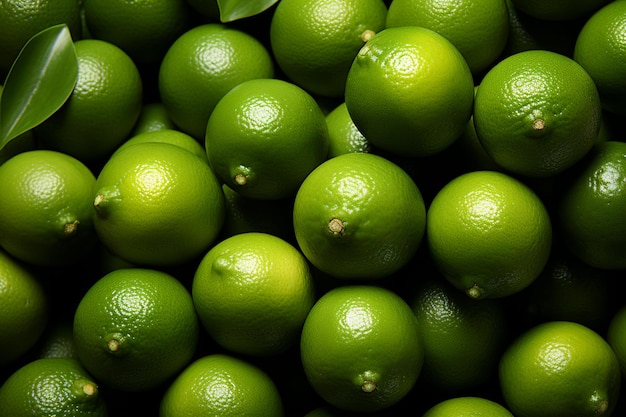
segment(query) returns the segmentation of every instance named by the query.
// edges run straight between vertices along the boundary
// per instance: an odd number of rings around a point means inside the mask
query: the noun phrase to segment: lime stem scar
[[[247,176],[246,176],[243,174],[237,174],[234,178],[235,183],[238,185],[242,186],[247,184]]]
[[[365,42],[366,42],[373,38],[375,34],[375,32],[369,29],[364,30],[360,36],[362,41]]]
[[[341,234],[344,230],[344,224],[342,220],[336,218],[332,218],[329,222],[328,225],[328,229],[334,234]]]
[[[73,221],[75,222],[68,223],[65,225],[64,230],[64,234],[67,236],[74,234],[78,228],[78,226],[80,222],[77,220]]]
[[[375,382],[371,381],[364,381],[362,385],[361,386],[361,390],[366,393],[370,393],[375,391],[377,387]]]
[[[112,339],[107,342],[107,347],[110,353],[111,352],[116,352],[118,351],[120,347],[120,343],[119,341],[115,339]]]
[[[87,383],[83,386],[82,390],[85,395],[90,396],[94,395],[97,391],[97,387],[93,384],[91,383]]]
[[[483,295],[483,291],[476,283],[469,288],[466,289],[466,293],[470,298],[474,299],[478,299],[482,297]]]
[[[543,129],[545,126],[545,121],[542,119],[537,119],[533,121],[533,129],[538,131]]]

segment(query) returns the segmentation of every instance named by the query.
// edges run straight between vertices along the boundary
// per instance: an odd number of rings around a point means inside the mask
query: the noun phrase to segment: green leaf
[[[217,0],[220,13],[220,20],[224,23],[256,15],[266,10],[279,0]]]
[[[59,24],[48,28],[31,37],[21,50],[8,74],[4,84],[0,98],[0,149],[12,139],[40,124],[58,110],[70,96],[75,86],[78,75],[78,63],[74,46],[69,29],[66,24]]]

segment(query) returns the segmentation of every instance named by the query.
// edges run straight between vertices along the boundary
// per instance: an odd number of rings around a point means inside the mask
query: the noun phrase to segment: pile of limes
[[[625,416],[626,412],[626,303],[620,291],[626,272],[626,76],[626,0],[154,0],[0,0],[0,417],[260,416],[267,417],[469,417]]]

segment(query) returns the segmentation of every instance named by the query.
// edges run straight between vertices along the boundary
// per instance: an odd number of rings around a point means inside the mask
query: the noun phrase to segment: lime
[[[606,141],[594,149],[587,158],[559,182],[561,188],[557,204],[556,217],[559,224],[559,229],[564,236],[564,242],[576,256],[589,265],[600,269],[626,269],[626,223],[623,216],[626,211],[626,143],[619,141]]]
[[[131,132],[142,110],[143,82],[141,75],[135,63],[123,50],[111,43],[96,39],[82,39],[74,43],[78,64],[78,79],[70,96],[61,108],[41,124],[34,128],[34,132],[44,148],[55,150],[69,154],[86,163],[90,164],[104,160],[124,141]]]
[[[215,23],[206,23],[189,29],[177,38],[167,51],[159,67],[158,82],[159,96],[171,120],[183,131],[191,135],[203,144],[207,121],[216,104],[231,88],[246,80],[260,78],[272,78],[274,74],[274,66],[272,58],[266,47],[258,40],[246,32],[226,25]]]
[[[211,248],[200,262],[194,276],[192,288],[194,303],[201,321],[213,340],[229,351],[251,355],[264,356],[279,354],[296,345],[299,340],[302,326],[316,299],[313,277],[306,259],[295,247],[278,237],[264,233],[251,232],[237,234],[221,241]]]
[[[507,341],[508,325],[503,307],[499,300],[487,299],[478,302],[466,296],[453,287],[439,275],[421,281],[410,303],[418,319],[420,337],[423,343],[424,361],[420,381],[448,393],[459,393],[465,390],[478,388],[497,378],[498,359],[503,351]]]
[[[455,397],[444,400],[434,405],[423,414],[422,417],[514,417],[513,414],[500,404],[487,398],[471,396],[465,396],[463,397]]]
[[[216,239],[223,224],[225,209],[224,196],[219,182],[205,160],[178,146],[168,143],[151,142],[135,144],[124,149],[110,158],[99,173],[92,199],[95,211],[94,224],[101,241],[111,252],[132,263],[147,266],[182,264],[202,255]]]
[[[272,52],[279,66],[291,81],[315,95],[334,97],[343,97],[348,71],[360,48],[374,35],[385,28],[386,6],[382,0],[281,0],[273,13],[270,28],[270,36]]]
[[[371,144],[390,153],[406,156],[426,156],[440,152],[451,145],[461,134],[471,116],[474,93],[474,81],[468,64],[456,47],[443,36],[434,31],[418,26],[389,27],[379,32],[360,49],[348,73],[345,91],[346,106],[355,124]]]
[[[626,41],[623,36],[626,26],[626,3],[619,1],[604,1],[597,2],[606,4],[591,16],[580,31],[576,39],[573,58],[586,70],[594,81],[598,88],[603,107],[608,111],[621,115],[626,114],[626,83],[624,75],[626,71],[626,63],[623,57],[626,53]]]
[[[108,415],[105,401],[99,390],[98,383],[91,377],[78,360],[67,358],[41,358],[27,363],[15,371],[0,387],[0,415],[15,417],[104,417]]]
[[[0,344],[0,369],[22,357],[40,340],[48,324],[49,304],[48,296],[38,278],[19,261],[0,250],[0,339],[7,342]]]
[[[608,342],[598,334],[585,326],[577,323],[564,321],[550,321],[536,325],[518,336],[503,354],[500,360],[500,383],[505,403],[514,415],[520,417],[588,416],[611,415],[619,397],[621,378],[620,367],[616,356]]]
[[[426,222],[424,201],[416,184],[404,170],[387,159],[370,153],[348,153],[329,159],[316,168],[305,180],[296,194],[293,211],[294,230],[298,245],[306,257],[315,267],[332,276],[342,278],[371,279],[387,277],[406,265],[415,254],[422,241]]]
[[[73,326],[74,337],[79,359],[88,371],[104,384],[118,390],[134,392],[148,391],[157,387],[178,373],[191,361],[197,347],[199,324],[191,295],[183,284],[171,275],[157,270],[138,268],[124,268],[110,272],[92,285],[84,295],[75,311]]]
[[[562,172],[582,159],[594,145],[600,129],[602,113],[600,99],[594,82],[585,69],[572,59],[558,53],[542,50],[532,50],[518,53],[501,60],[485,75],[476,92],[473,120],[478,137],[483,147],[495,163],[509,172],[530,177],[548,177]]]
[[[211,354],[198,359],[182,370],[167,389],[161,400],[160,417],[183,417],[205,415],[213,415],[223,417],[239,416],[254,417],[283,417],[284,413],[281,396],[273,380],[261,369],[251,363],[229,355],[221,354]]]
[[[549,214],[541,199],[524,183],[504,173],[493,171],[473,171],[458,176],[445,185],[435,196],[429,207],[426,218],[426,235],[432,259],[447,280],[473,298],[499,298],[518,292],[530,285],[541,273],[550,255],[552,236],[552,227]]]
[[[0,247],[13,256],[25,262],[41,266],[67,266],[76,263],[85,257],[97,242],[97,236],[94,229],[91,203],[96,180],[89,168],[77,159],[69,155],[54,151],[37,149],[17,154],[0,166],[0,182],[2,189],[0,196]]]
[[[93,38],[104,40],[118,46],[128,54],[139,64],[149,64],[158,65],[161,61],[170,44],[187,29],[191,22],[192,13],[188,6],[186,0],[137,1],[133,0],[82,0],[85,22],[88,29]]]
[[[297,85],[278,79],[267,78],[244,81],[225,94],[214,108],[206,126],[205,146],[210,164],[217,176],[228,186],[245,197],[261,199],[281,199],[293,196],[306,176],[328,157],[328,130],[323,112],[313,97]]]
[[[417,320],[410,306],[396,293],[384,288],[371,285],[349,285],[335,288],[321,296],[311,310],[304,324],[302,332],[300,350],[302,363],[307,378],[314,390],[328,403],[341,409],[367,413],[386,409],[400,401],[412,389],[420,374],[424,358],[424,353]]]
[[[387,27],[408,26],[421,26],[432,30],[446,37],[461,53],[467,62],[473,74],[479,76],[497,61],[503,51],[507,41],[509,28],[509,16],[505,0],[467,0],[450,2],[446,0],[394,0],[390,2],[386,23]]]

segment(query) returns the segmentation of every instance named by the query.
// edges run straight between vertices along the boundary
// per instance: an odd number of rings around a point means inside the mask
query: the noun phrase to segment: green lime
[[[246,80],[260,78],[272,78],[274,74],[274,63],[268,50],[259,40],[242,30],[218,23],[207,23],[190,28],[173,42],[164,57],[159,68],[158,81],[159,95],[170,119],[183,131],[193,136],[202,143],[204,141],[206,125],[210,115],[218,101],[233,87]]]
[[[557,200],[556,218],[565,243],[576,256],[589,265],[601,269],[626,269],[626,223],[623,216],[626,211],[626,142],[612,140],[598,145],[581,163],[559,182],[560,188]]]
[[[37,277],[21,262],[15,259],[0,249],[0,340],[6,342],[0,344],[0,369],[22,357],[40,340],[49,322],[49,300],[45,289]]]
[[[442,35],[452,43],[461,53],[467,62],[473,74],[478,77],[499,59],[507,41],[509,29],[509,16],[505,0],[469,0],[450,2],[446,0],[394,0],[390,3],[386,23],[387,27],[410,26],[421,26],[432,30]]]
[[[195,273],[192,286],[194,304],[203,325],[210,335],[219,345],[232,352],[260,356],[277,355],[298,344],[303,323],[316,299],[313,277],[306,259],[295,247],[278,237],[264,233],[250,232],[237,234],[221,241],[211,248],[201,260]]]
[[[582,159],[592,149],[600,130],[602,108],[596,85],[585,69],[572,59],[554,52],[542,50],[531,50],[515,54],[500,61],[487,72],[477,89],[473,117],[476,132],[482,146],[495,163],[509,172],[529,177],[548,177],[562,172]]]
[[[348,71],[360,48],[374,35],[385,28],[385,20],[388,9],[382,0],[281,0],[273,13],[269,31],[272,51],[277,63],[290,80],[315,95],[331,97],[343,97]]]
[[[436,154],[448,147],[461,135],[471,115],[474,95],[474,81],[468,64],[456,47],[442,35],[420,26],[388,27],[379,32],[360,49],[348,73],[345,91],[345,101],[349,112],[355,124],[371,144],[381,149],[397,155],[419,157]]]
[[[577,323],[564,321],[549,321],[537,325],[522,333],[509,346],[500,358],[499,380],[505,404],[516,417],[590,416],[611,415],[619,398],[621,378],[619,362],[609,343],[597,333],[585,326]]]
[[[205,146],[210,164],[217,176],[228,186],[245,197],[260,199],[281,199],[293,196],[306,176],[328,157],[328,130],[323,112],[313,97],[297,85],[278,79],[266,78],[245,81],[233,88],[221,98],[213,110],[206,126]]]
[[[348,153],[331,158],[320,165],[306,178],[296,194],[293,212],[294,230],[298,245],[306,257],[315,267],[332,276],[342,278],[371,279],[387,277],[406,265],[419,248],[424,234],[426,219],[426,208],[420,191],[410,176],[401,168],[387,159],[370,153]]]
[[[25,262],[41,266],[66,266],[74,264],[83,259],[96,244],[98,239],[93,224],[92,200],[96,179],[87,166],[77,159],[69,155],[54,151],[37,149],[20,153],[11,158],[0,166],[0,181],[2,188],[0,195],[0,247],[13,256]]]
[[[198,342],[199,324],[191,295],[184,285],[173,276],[161,271],[141,268],[126,268],[112,271],[95,282],[82,297],[74,315],[73,330],[79,359],[88,371],[104,384],[120,391],[139,392],[154,389],[178,373],[192,360]]]
[[[94,224],[101,241],[111,252],[131,263],[148,266],[180,265],[202,255],[216,239],[224,222],[225,204],[221,185],[206,161],[181,147],[170,143],[146,142],[129,146],[110,158],[99,173],[92,198],[95,211]]]
[[[284,413],[281,395],[273,381],[266,372],[251,363],[230,355],[220,354],[212,354],[199,358],[183,369],[169,386],[161,399],[160,412],[160,417],[183,417],[205,415],[211,415],[225,417],[245,416],[250,417],[283,417]]]
[[[474,299],[505,297],[520,291],[532,283],[542,271],[550,255],[552,236],[552,228],[550,216],[544,204],[534,191],[522,182],[504,173],[493,171],[474,171],[457,176],[445,185],[435,196],[429,207],[426,218],[426,234],[432,260],[448,281]]]
[[[434,405],[423,414],[422,417],[514,417],[513,414],[502,405],[490,399],[472,396],[464,396],[462,397],[455,397],[444,400]]]
[[[101,394],[97,383],[84,368],[78,360],[67,358],[40,358],[27,363],[15,371],[0,387],[0,415],[15,417],[108,417],[106,402]]]
[[[349,285],[335,288],[321,296],[311,310],[306,320],[302,331],[300,349],[302,363],[307,378],[315,392],[324,400],[335,407],[351,411],[368,413],[389,408],[404,398],[413,387],[420,374],[424,358],[423,344],[419,334],[419,324],[410,306],[396,292],[372,285]]]

